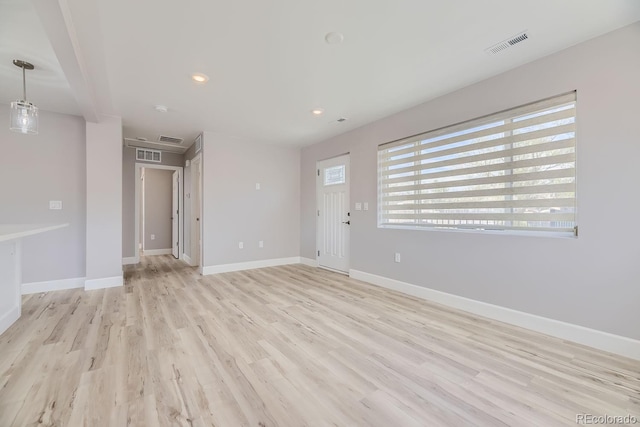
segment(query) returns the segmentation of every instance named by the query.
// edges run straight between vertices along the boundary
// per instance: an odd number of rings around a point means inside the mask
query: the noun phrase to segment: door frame
[[[183,238],[184,220],[183,185],[183,167],[177,166],[170,166],[135,162],[135,207],[134,211],[135,219],[135,241],[134,243],[135,263],[140,263],[140,257],[139,247],[140,243],[140,233],[141,221],[140,216],[141,194],[141,174],[142,168],[149,169],[157,169],[177,171],[179,182],[178,188],[179,218],[178,223],[179,249],[180,259],[184,260],[183,251]]]
[[[181,196],[180,186],[181,182],[178,170],[172,173],[172,187],[171,209],[172,215],[171,219],[172,223],[171,237],[172,243],[172,255],[177,259],[181,259],[182,252],[179,245],[180,241],[180,230],[184,228],[180,223],[180,218],[184,213],[181,214],[180,205],[180,194]],[[177,211],[176,213],[177,217],[174,219],[174,207]],[[174,245],[174,238],[177,238],[178,242]],[[174,251],[177,251],[177,257]],[[175,185],[175,191],[174,188],[174,183]]]
[[[342,157],[347,157],[349,163],[347,175],[348,199],[347,207],[351,213],[351,161],[350,152],[346,152],[338,155],[322,159],[316,161],[314,173],[316,176],[316,192],[315,196],[316,202],[316,249],[315,253],[316,265],[320,268],[326,269],[337,273],[349,275],[349,272],[351,264],[351,243],[350,234],[351,227],[349,227],[348,265],[347,271],[336,270],[326,266],[321,266],[318,254],[320,250],[321,237],[320,234],[320,219],[319,215],[320,207],[321,176],[319,175],[320,163]],[[353,216],[349,216],[349,221],[352,221]]]
[[[190,249],[192,262],[197,266],[201,275],[203,271],[203,237],[202,233],[203,229],[203,179],[202,175],[203,167],[203,161],[201,152],[200,152],[190,160],[191,170],[191,188],[189,189],[190,193],[191,212],[190,225],[190,241],[191,247]],[[196,164],[197,166],[199,179],[197,183],[197,199],[199,202],[199,208],[200,220],[196,222],[196,213],[194,209],[195,203],[193,203],[194,187],[196,180],[194,179]],[[195,235],[199,235],[198,259],[194,259],[193,252],[195,245],[193,237]]]

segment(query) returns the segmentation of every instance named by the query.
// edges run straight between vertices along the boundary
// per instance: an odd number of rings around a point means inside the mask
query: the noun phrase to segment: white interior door
[[[201,182],[201,162],[200,157],[197,157],[192,160],[192,178],[191,182],[192,188],[192,203],[191,210],[192,214],[191,223],[191,246],[192,260],[195,265],[201,265]]]
[[[179,214],[180,216],[179,207],[179,175],[178,171],[174,171],[172,175],[172,234],[172,253],[175,258],[179,258]]]
[[[349,195],[349,154],[318,162],[317,167],[317,211],[318,249],[317,253],[319,266],[346,273],[349,271],[350,214],[349,209],[350,204]]]

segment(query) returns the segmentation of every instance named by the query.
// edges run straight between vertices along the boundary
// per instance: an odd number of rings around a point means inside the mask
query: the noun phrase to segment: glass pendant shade
[[[38,134],[38,108],[34,105],[25,101],[19,100],[11,103],[10,122],[10,130],[16,132],[27,134]]]

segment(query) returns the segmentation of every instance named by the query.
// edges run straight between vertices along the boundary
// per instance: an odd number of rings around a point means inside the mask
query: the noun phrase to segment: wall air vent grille
[[[172,137],[170,136],[160,135],[158,139],[159,143],[160,142],[175,144],[180,144],[182,143],[184,139],[182,138]]]
[[[485,52],[490,55],[494,55],[503,51],[507,49],[528,39],[529,39],[529,34],[525,31],[486,49],[485,48]]]
[[[156,150],[136,148],[136,160],[139,161],[153,162],[157,163],[161,163],[161,151]]]

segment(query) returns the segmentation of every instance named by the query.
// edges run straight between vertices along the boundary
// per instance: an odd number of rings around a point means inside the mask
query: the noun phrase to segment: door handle
[[[347,221],[341,223],[345,224],[350,225],[350,220]]]

